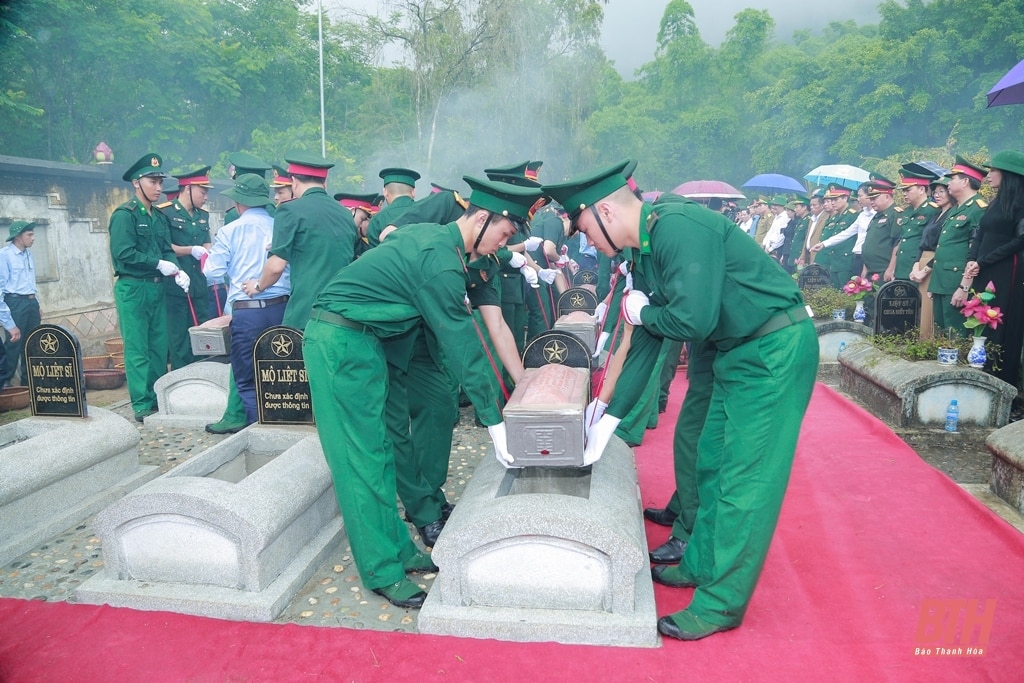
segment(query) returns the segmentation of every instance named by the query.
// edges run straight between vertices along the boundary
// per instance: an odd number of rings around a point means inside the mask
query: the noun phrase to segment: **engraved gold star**
[[[286,357],[291,355],[293,347],[293,343],[291,339],[282,334],[275,336],[271,343],[272,352],[279,357]]]
[[[59,345],[57,338],[51,333],[45,333],[40,339],[40,347],[45,353],[52,354],[57,352]]]
[[[564,343],[556,340],[553,340],[543,347],[545,360],[549,363],[564,363],[568,349]]]

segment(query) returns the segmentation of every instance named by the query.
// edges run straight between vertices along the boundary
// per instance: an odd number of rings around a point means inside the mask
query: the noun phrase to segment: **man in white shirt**
[[[11,327],[3,320],[7,332],[6,359],[0,366],[3,380],[0,384],[12,383],[16,386],[28,384],[22,356],[24,340],[23,336],[41,323],[41,314],[38,302],[34,261],[30,248],[34,242],[34,222],[14,221],[9,230],[8,244],[0,250],[0,289],[3,299],[0,305],[9,311]],[[20,368],[21,376],[17,376]]]

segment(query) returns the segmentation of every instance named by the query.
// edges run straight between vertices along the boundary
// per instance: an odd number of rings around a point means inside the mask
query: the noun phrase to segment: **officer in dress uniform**
[[[291,297],[287,303],[282,324],[300,330],[304,329],[315,299],[337,271],[353,262],[357,233],[352,214],[326,193],[325,187],[329,169],[334,165],[317,154],[296,152],[285,157],[296,198],[279,206],[274,217],[273,242],[262,275],[257,279],[243,283],[242,290],[251,297],[274,284],[286,268],[290,265]]]
[[[114,295],[124,347],[126,375],[131,403],[136,420],[140,422],[157,411],[157,399],[153,388],[156,380],[166,372],[168,347],[164,278],[174,276],[176,284],[185,291],[189,286],[189,276],[179,270],[170,240],[168,224],[162,214],[154,210],[154,203],[159,199],[165,174],[161,166],[161,157],[153,152],[140,157],[123,175],[123,180],[132,184],[135,196],[114,210],[109,221],[110,251],[115,276]]]
[[[929,183],[935,179],[934,175],[917,172],[903,167],[900,174],[900,187],[908,205],[897,218],[900,234],[897,246],[895,267],[893,273],[894,279],[909,279],[911,271],[918,258],[921,238],[925,227],[938,212],[938,205],[929,200]]]
[[[287,170],[283,166],[272,165],[272,177],[269,183],[269,187],[273,194],[273,199],[275,207],[286,201],[289,201],[294,198],[291,177],[287,174]],[[267,211],[272,217],[274,211]]]
[[[897,220],[900,210],[895,206],[893,198],[895,184],[883,177],[873,174],[867,190],[871,208],[875,211],[868,225],[862,249],[863,270],[859,275],[879,284],[892,280],[895,267],[896,251],[900,230]],[[870,325],[874,321],[875,311],[875,292],[868,292],[864,299],[865,323]]]
[[[597,461],[622,416],[642,393],[664,338],[713,343],[718,350],[713,364],[714,382],[710,404],[697,449],[696,472],[700,502],[691,537],[678,566],[659,566],[652,572],[656,581],[672,587],[696,587],[689,608],[658,620],[661,634],[693,641],[741,624],[769,548],[789,476],[800,427],[815,381],[818,354],[817,339],[807,308],[793,279],[727,218],[685,199],[652,206],[636,198],[625,184],[624,163],[557,185],[544,185],[544,190],[569,210],[572,221],[603,253],[611,255],[632,247],[635,258],[631,262],[634,288],[622,299],[626,321],[635,327],[623,370],[607,408],[589,430],[583,462]]]
[[[397,218],[415,202],[415,182],[421,178],[419,173],[411,169],[396,167],[390,167],[380,170],[379,175],[383,184],[383,193],[385,205],[369,222],[367,229],[367,242],[370,247],[375,247],[380,243],[382,232]]]
[[[426,594],[405,574],[436,569],[429,556],[415,546],[397,511],[394,455],[385,430],[385,406],[389,374],[381,341],[405,335],[421,324],[427,326],[445,349],[445,360],[466,391],[491,434],[499,461],[511,465],[493,376],[480,345],[466,342],[475,336],[472,319],[465,306],[469,262],[493,253],[504,245],[537,197],[536,191],[466,177],[473,190],[468,210],[457,221],[444,225],[419,225],[398,231],[333,278],[316,300],[303,344],[318,429],[359,574],[365,586],[399,607],[420,608]]]
[[[948,190],[957,203],[943,223],[934,253],[931,276],[928,290],[933,296],[934,323],[940,330],[951,330],[955,334],[966,338],[968,331],[963,325],[964,318],[960,311],[966,300],[974,278],[967,277],[964,271],[967,263],[969,248],[979,229],[981,218],[988,204],[977,193],[988,171],[957,154],[954,165],[946,175],[949,179]]]
[[[167,325],[170,365],[172,369],[178,369],[198,359],[192,354],[189,328],[211,319],[207,281],[200,268],[200,260],[205,254],[211,243],[209,213],[203,209],[207,199],[208,189],[213,187],[208,176],[210,165],[174,177],[178,182],[180,193],[176,199],[157,206],[169,222],[171,242],[179,268],[189,276],[190,284],[188,292],[184,292],[172,282],[166,283]]]
[[[825,195],[826,200],[833,200],[834,211],[822,229],[820,241],[811,248],[817,254],[815,262],[829,269],[833,288],[840,288],[845,285],[853,273],[851,271],[855,258],[853,250],[857,240],[857,230],[854,226],[860,212],[849,205],[850,189],[834,183],[829,185]]]
[[[383,197],[376,193],[363,194],[345,193],[335,193],[334,198],[343,207],[351,211],[357,230],[358,238],[354,250],[354,258],[361,256],[369,247],[367,236],[367,230],[370,219],[379,212]]]

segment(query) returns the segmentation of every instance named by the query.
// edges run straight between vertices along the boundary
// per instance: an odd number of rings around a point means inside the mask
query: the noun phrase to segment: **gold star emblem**
[[[543,347],[544,358],[549,363],[553,363],[560,364],[564,362],[568,351],[567,345],[557,340],[552,340]]]
[[[57,338],[53,334],[48,332],[43,335],[40,339],[40,347],[45,353],[52,354],[57,352],[59,345]]]
[[[894,294],[896,297],[903,298],[908,295],[907,290],[905,286],[899,286],[894,289]]]
[[[579,309],[584,307],[585,303],[584,299],[580,293],[575,293],[570,296],[570,305],[575,309]]]
[[[293,347],[293,343],[290,338],[283,334],[276,335],[271,342],[271,346],[273,353],[279,357],[287,357],[291,355]]]
[[[581,280],[586,284],[590,284],[593,283],[595,279],[595,275],[589,271],[583,273]]]

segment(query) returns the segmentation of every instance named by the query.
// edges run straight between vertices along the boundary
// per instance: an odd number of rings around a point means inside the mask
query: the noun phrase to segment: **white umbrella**
[[[834,165],[823,165],[817,167],[804,176],[804,179],[816,185],[826,185],[832,183],[836,183],[851,190],[855,190],[863,183],[869,180],[869,172],[856,166],[841,164]]]

